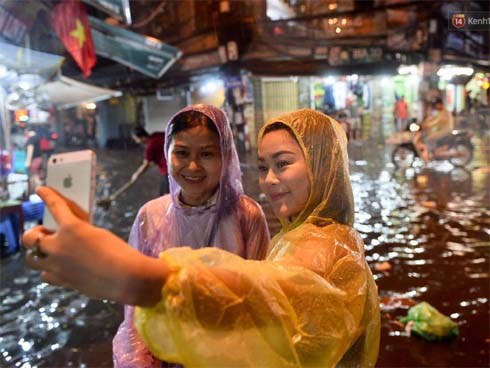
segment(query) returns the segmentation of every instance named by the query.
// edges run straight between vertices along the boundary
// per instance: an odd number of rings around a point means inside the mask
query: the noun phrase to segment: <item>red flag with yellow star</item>
[[[96,63],[96,59],[92,37],[88,22],[87,14],[84,6],[80,1],[72,0],[64,0],[54,8],[52,15],[52,22],[55,30],[66,48],[70,53],[81,69],[84,76],[87,77],[91,74],[91,70]]]

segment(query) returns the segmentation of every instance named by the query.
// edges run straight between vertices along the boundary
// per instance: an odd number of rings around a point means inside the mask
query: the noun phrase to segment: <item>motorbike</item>
[[[446,160],[455,166],[459,167],[463,167],[470,163],[473,157],[474,146],[471,141],[472,134],[468,131],[464,130],[453,130],[450,134],[438,141],[437,145],[432,155],[431,160],[442,161]],[[413,165],[417,157],[422,157],[421,152],[426,147],[416,143],[416,135],[421,129],[421,125],[413,119],[408,126],[406,131],[398,133],[391,137],[388,142],[396,145],[392,153],[392,161],[396,168],[408,168]]]

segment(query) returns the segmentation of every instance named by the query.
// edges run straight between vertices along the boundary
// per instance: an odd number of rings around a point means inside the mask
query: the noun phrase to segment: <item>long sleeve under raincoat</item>
[[[349,178],[346,139],[338,123],[322,114],[311,110],[299,110],[268,122],[259,134],[259,144],[266,127],[271,123],[280,122],[290,127],[303,150],[308,164],[311,192],[306,206],[293,222],[283,221],[281,231],[272,241],[265,261],[245,260],[233,254],[214,248],[194,250],[187,248],[175,248],[161,253],[160,257],[171,267],[172,272],[163,288],[161,301],[152,308],[136,308],[135,321],[138,330],[152,352],[159,358],[181,363],[186,367],[331,367],[335,366],[362,367],[374,366],[378,353],[380,321],[377,288],[364,256],[364,246],[360,235],[352,228],[354,213],[352,191]]]
[[[243,193],[239,162],[228,121],[222,111],[210,105],[193,105],[180,110],[169,122],[166,130],[167,154],[170,141],[168,134],[176,116],[182,112],[192,110],[202,112],[214,122],[220,136],[220,146],[222,162],[221,178],[218,191],[205,205],[198,207],[184,207],[179,200],[180,186],[170,175],[170,194],[151,201],[144,205],[135,219],[129,238],[129,243],[144,254],[155,257],[169,248],[181,246],[188,246],[194,249],[205,247],[219,247],[247,259],[264,259],[270,239],[265,217],[259,205]],[[133,319],[134,307],[125,305],[125,319],[119,328],[113,342],[114,362],[115,367],[131,367],[135,368],[160,367],[161,363],[152,356],[134,328]]]

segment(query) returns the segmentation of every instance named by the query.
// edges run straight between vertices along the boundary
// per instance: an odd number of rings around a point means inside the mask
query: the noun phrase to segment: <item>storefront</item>
[[[474,69],[468,66],[446,65],[441,65],[437,72],[439,79],[438,89],[443,92],[445,105],[447,109],[455,114],[459,114],[468,108],[470,103],[466,98],[466,90],[465,86],[474,73]]]
[[[421,106],[418,92],[420,80],[418,66],[412,66],[402,66],[398,69],[399,73],[395,75],[359,75],[316,77],[312,78],[312,88],[314,99],[314,108],[336,117],[351,106],[355,99],[358,106],[362,106],[362,116],[361,139],[370,139],[383,140],[395,130],[394,117],[394,106],[397,99],[403,96],[409,107],[409,117],[421,118]]]
[[[480,72],[474,74],[471,79],[467,82],[465,86],[466,94],[466,101],[468,106],[465,106],[466,110],[470,111],[472,108],[485,107],[487,108],[490,107],[490,97],[489,93],[490,89],[490,73],[484,73]]]

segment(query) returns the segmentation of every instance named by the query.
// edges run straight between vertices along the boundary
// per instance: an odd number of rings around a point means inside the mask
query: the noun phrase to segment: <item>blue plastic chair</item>
[[[44,209],[44,202],[36,202],[26,201],[22,203],[22,209],[24,216],[24,222],[32,221],[36,221],[38,224],[41,223],[43,217]]]
[[[6,256],[14,253],[19,250],[19,238],[20,234],[19,227],[19,222],[18,218],[15,214],[11,214],[4,217],[0,222],[0,239],[1,255]]]

